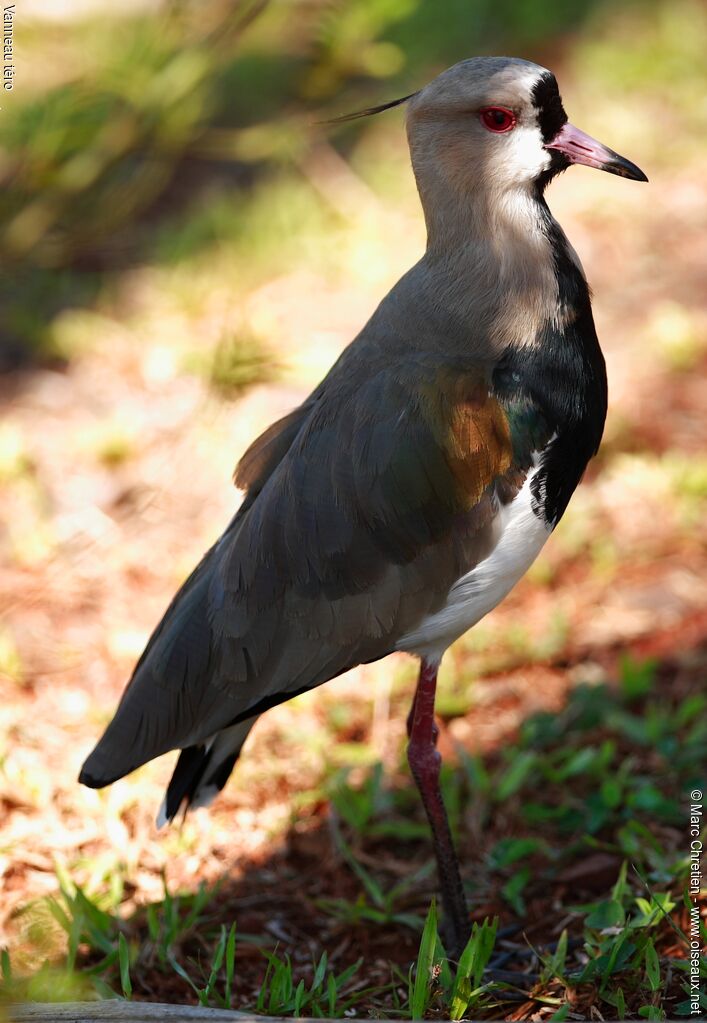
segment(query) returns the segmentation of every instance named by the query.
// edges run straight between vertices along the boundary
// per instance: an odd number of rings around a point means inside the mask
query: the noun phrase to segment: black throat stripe
[[[540,76],[533,89],[531,96],[533,104],[538,111],[538,121],[542,137],[544,143],[549,142],[569,119],[564,109],[555,77],[551,72],[547,71]]]

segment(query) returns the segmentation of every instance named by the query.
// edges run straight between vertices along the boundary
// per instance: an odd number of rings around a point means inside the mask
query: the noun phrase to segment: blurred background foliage
[[[0,291],[0,360],[6,369],[38,357],[69,358],[71,343],[55,321],[61,310],[94,306],[117,272],[147,262],[183,263],[209,244],[246,238],[254,261],[270,236],[270,257],[280,244],[272,225],[281,206],[293,207],[278,232],[292,234],[294,223],[323,217],[301,168],[322,134],[315,121],[414,90],[445,66],[473,53],[513,52],[556,66],[569,46],[603,86],[652,94],[651,112],[669,111],[702,132],[707,125],[707,75],[703,53],[705,10],[699,3],[640,0],[617,7],[592,0],[447,0],[442,4],[411,0],[169,0],[119,9],[97,4],[51,30],[43,20],[24,17],[15,25],[23,62],[12,94],[6,94],[0,121],[0,255],[4,268]],[[348,157],[372,126],[365,122],[339,127],[334,134],[336,146]],[[274,184],[261,205],[248,201],[265,180]],[[612,8],[611,31],[600,26]],[[593,32],[582,31],[593,20]]]

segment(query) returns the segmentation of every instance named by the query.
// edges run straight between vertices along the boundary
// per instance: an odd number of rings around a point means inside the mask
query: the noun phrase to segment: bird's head
[[[572,164],[583,164],[636,180],[647,181],[645,174],[635,165],[569,123],[553,73],[522,58],[480,57],[459,62],[409,98],[407,126],[413,162],[422,193],[436,187],[453,188],[454,193],[503,193],[533,190],[542,191],[552,177]]]

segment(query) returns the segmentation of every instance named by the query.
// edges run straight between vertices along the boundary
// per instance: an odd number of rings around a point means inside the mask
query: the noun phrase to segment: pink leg
[[[456,854],[439,784],[441,757],[436,748],[438,730],[434,720],[434,706],[438,667],[423,660],[413,704],[408,719],[409,743],[407,753],[409,765],[422,799],[431,828],[440,881],[443,905],[448,926],[451,930],[454,947],[452,954],[459,955],[470,933],[469,917]]]

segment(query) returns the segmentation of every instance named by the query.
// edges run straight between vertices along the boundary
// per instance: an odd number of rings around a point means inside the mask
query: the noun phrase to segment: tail
[[[189,746],[181,751],[158,814],[156,822],[158,828],[173,820],[183,803],[185,811],[192,808],[208,806],[226,783],[238,758],[245,740],[257,718],[254,717],[223,730],[202,745]]]

